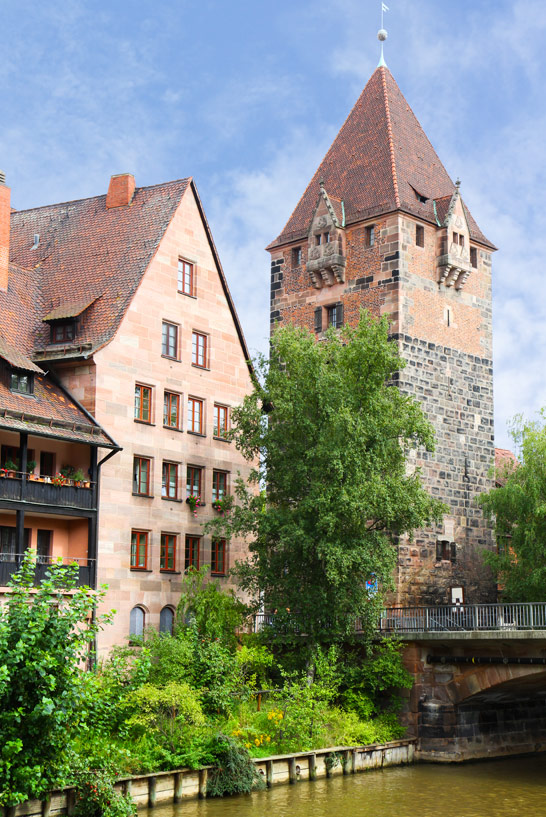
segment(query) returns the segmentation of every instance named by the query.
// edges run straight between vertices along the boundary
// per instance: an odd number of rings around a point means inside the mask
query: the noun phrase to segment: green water
[[[153,810],[138,812],[147,817],[354,817],[465,817],[546,817],[546,755],[532,757],[458,765],[437,765],[421,764],[410,767],[399,767],[318,781],[279,786],[253,795],[199,801],[191,800],[178,805],[158,806]]]

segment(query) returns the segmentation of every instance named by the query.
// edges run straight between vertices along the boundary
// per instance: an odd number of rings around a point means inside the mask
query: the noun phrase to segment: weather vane
[[[389,7],[383,2],[381,2],[381,27],[377,35],[378,39],[381,43],[381,54],[379,63],[377,67],[385,66],[386,68],[386,63],[384,59],[383,45],[388,36],[387,30],[384,27],[384,13],[389,11]]]

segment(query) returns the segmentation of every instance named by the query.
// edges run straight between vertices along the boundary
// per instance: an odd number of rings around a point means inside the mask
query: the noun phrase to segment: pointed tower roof
[[[268,249],[302,238],[306,234],[316,203],[320,179],[330,195],[343,201],[346,223],[350,224],[385,213],[401,210],[429,222],[438,224],[435,201],[446,198],[451,199],[455,186],[387,67],[379,66],[374,72],[279,236],[269,245]],[[489,247],[494,248],[480,230],[465,206],[472,239]]]

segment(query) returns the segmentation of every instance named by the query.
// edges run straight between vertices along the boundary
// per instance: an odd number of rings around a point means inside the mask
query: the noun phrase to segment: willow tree
[[[417,402],[393,385],[393,377],[406,364],[399,356],[396,343],[389,341],[387,320],[376,321],[363,312],[357,327],[329,331],[319,343],[308,330],[285,325],[272,336],[270,359],[258,358],[255,362],[257,377],[254,390],[233,413],[232,439],[248,461],[256,464],[247,482],[237,481],[232,509],[212,525],[213,535],[245,535],[250,546],[250,560],[236,564],[235,572],[240,586],[276,614],[275,632],[305,632],[313,644],[331,643],[352,632],[357,618],[370,630],[385,592],[391,587],[396,557],[395,539],[439,518],[444,507],[424,491],[419,471],[406,468],[410,448],[433,449],[433,430]]]

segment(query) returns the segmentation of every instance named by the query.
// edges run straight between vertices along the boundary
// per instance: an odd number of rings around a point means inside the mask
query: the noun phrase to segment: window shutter
[[[343,305],[342,303],[338,303],[337,305],[336,303],[336,328],[342,327],[344,322]]]
[[[456,557],[457,547],[455,542],[451,542],[451,561],[454,562],[456,561]]]
[[[314,319],[315,323],[315,332],[321,332],[322,330],[322,308],[320,307],[316,307],[314,315],[315,315]]]

